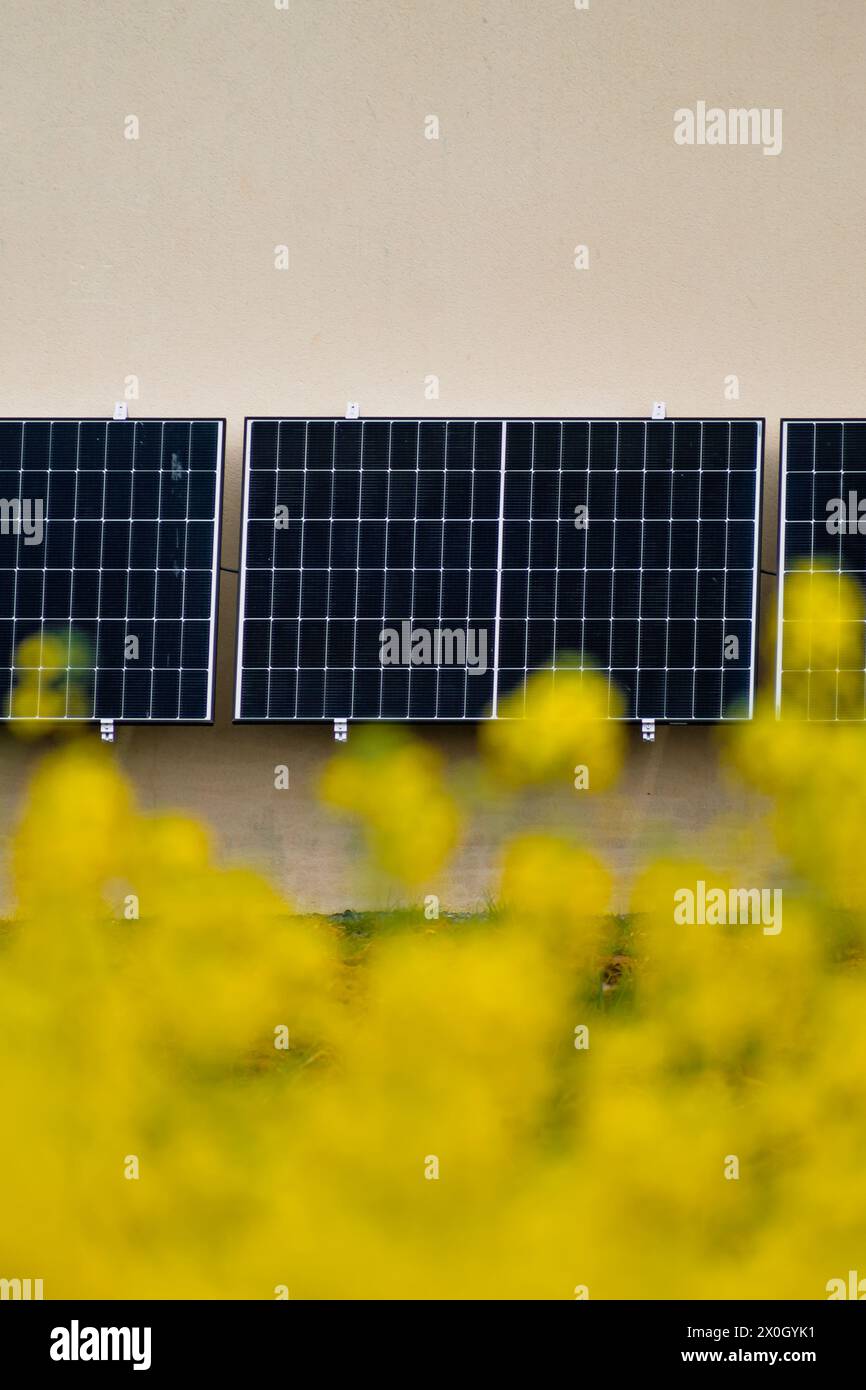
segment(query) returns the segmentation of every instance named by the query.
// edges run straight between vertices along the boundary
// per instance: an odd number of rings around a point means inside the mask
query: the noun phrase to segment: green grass
[[[359,912],[350,910],[317,918],[337,933],[343,958],[349,964],[360,963],[375,942],[390,939],[403,934],[439,932],[449,928],[461,932],[494,927],[500,918],[499,910],[493,905],[482,912],[441,912],[437,919],[428,921],[420,907]],[[604,919],[606,948],[599,962],[596,1002],[606,1007],[625,1005],[633,996],[633,966],[638,952],[636,920],[631,915],[611,914]]]

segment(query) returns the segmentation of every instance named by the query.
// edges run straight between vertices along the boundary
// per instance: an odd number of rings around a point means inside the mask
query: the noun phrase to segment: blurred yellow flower
[[[441,759],[432,747],[414,742],[398,731],[366,727],[353,736],[351,748],[337,754],[327,766],[321,782],[322,799],[337,810],[354,815],[361,821],[375,864],[409,887],[426,882],[442,868],[458,844],[461,819],[456,805],[445,787]]]
[[[16,648],[12,689],[7,700],[6,713],[10,720],[8,727],[15,736],[27,740],[33,740],[61,731],[68,735],[80,733],[82,728],[73,721],[87,719],[90,713],[90,704],[83,676],[89,662],[89,648],[85,639],[73,630],[63,633],[45,629],[23,638]]]
[[[481,746],[490,766],[502,781],[517,786],[559,780],[572,784],[578,767],[586,770],[585,790],[600,790],[612,784],[619,775],[624,743],[624,729],[617,717],[621,711],[621,699],[616,689],[601,673],[561,669],[534,673],[523,686],[500,701],[499,718],[486,722],[481,729]]]
[[[573,1298],[580,1287],[594,1298],[825,1298],[828,1280],[859,1265],[866,1237],[866,869],[861,873],[865,731],[779,723],[764,716],[731,735],[729,761],[767,797],[779,854],[761,882],[784,897],[784,930],[767,936],[757,918],[719,923],[675,912],[679,894],[707,884],[730,896],[754,885],[733,867],[670,855],[646,864],[634,882],[628,922],[608,917],[611,877],[595,856],[560,836],[526,832],[505,845],[497,910],[477,917],[374,924],[370,951],[341,958],[332,925],[299,917],[257,874],[217,866],[206,829],[179,812],[141,813],[107,749],[82,741],[45,758],[34,777],[9,856],[15,912],[0,936],[0,1084],[11,1137],[0,1149],[0,1276],[39,1274],[48,1298],[271,1298],[285,1286],[293,1298]],[[338,753],[323,778],[328,803],[357,818],[379,863],[406,882],[441,865],[457,841],[458,813],[430,747],[372,732]],[[551,731],[547,766],[579,755]]]
[[[817,567],[799,569],[786,576],[782,650],[782,711],[785,718],[807,717],[812,720],[846,718],[862,719],[864,714],[864,636],[866,617],[861,589],[849,576]]]
[[[595,857],[564,840],[544,834],[524,834],[513,839],[506,847],[500,893],[502,908],[515,923],[549,940],[556,949],[562,962],[579,960],[584,968],[601,967],[598,955],[602,930],[602,919],[609,907],[611,880],[608,871]]]

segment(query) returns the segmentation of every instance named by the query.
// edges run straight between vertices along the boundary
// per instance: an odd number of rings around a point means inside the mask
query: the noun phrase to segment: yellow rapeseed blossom
[[[87,718],[90,711],[82,674],[89,661],[89,648],[85,638],[73,631],[63,634],[46,628],[23,639],[16,648],[12,690],[7,700],[6,714],[10,717],[9,729],[19,738],[31,740],[61,731],[73,735],[81,728],[71,721]]]
[[[461,821],[457,806],[445,786],[440,757],[432,747],[414,742],[398,731],[366,727],[353,736],[352,746],[331,760],[321,781],[321,794],[327,805],[360,818],[374,863],[401,882],[412,886],[423,882],[441,868],[457,846]]]
[[[786,718],[807,717],[811,719],[864,718],[864,608],[862,591],[852,579],[844,574],[815,567],[803,567],[786,576],[782,650],[782,675],[783,713]]]
[[[608,871],[594,856],[557,837],[541,834],[524,834],[513,839],[506,847],[499,898],[503,909],[514,922],[550,941],[561,960],[579,961],[585,968],[600,965],[598,957],[602,918],[609,908],[611,881]]]
[[[82,741],[45,758],[35,775],[10,851],[12,915],[0,934],[0,1083],[10,1139],[0,1150],[0,1277],[42,1277],[46,1298],[498,1298],[826,1298],[828,1282],[858,1268],[866,1242],[866,873],[860,869],[865,732],[762,717],[730,736],[730,768],[763,793],[779,856],[745,882],[740,868],[670,853],[640,869],[627,921],[608,917],[611,882],[604,864],[565,837],[526,831],[504,846],[496,910],[476,917],[372,923],[370,950],[341,957],[332,925],[299,918],[257,874],[217,866],[206,829],[177,812],[141,813],[108,750]],[[456,842],[458,817],[430,747],[371,734],[340,750],[324,776],[324,796],[358,821],[378,862],[406,882],[441,865]],[[487,757],[512,758],[512,740],[487,737]],[[578,759],[567,739],[556,756]]]
[[[481,745],[488,762],[502,782],[517,786],[561,780],[570,784],[574,781],[576,768],[586,769],[585,790],[601,790],[615,781],[620,771],[625,733],[618,719],[622,701],[615,687],[600,673],[565,669],[534,673],[523,686],[500,701],[499,718],[483,725]]]

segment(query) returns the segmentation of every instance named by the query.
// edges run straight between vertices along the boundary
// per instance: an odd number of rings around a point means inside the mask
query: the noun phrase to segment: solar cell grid
[[[211,718],[223,433],[221,420],[0,420],[0,700],[5,718],[194,721]]]
[[[866,654],[862,619],[856,616],[838,628],[839,641],[835,646],[823,639],[815,642],[808,619],[794,619],[785,602],[792,576],[798,571],[823,571],[832,576],[848,576],[861,590],[866,589],[866,421],[850,419],[782,420],[780,463],[780,520],[776,697],[777,709],[784,717],[824,721],[858,721],[866,718]],[[825,616],[832,626],[834,613],[830,610]]]
[[[530,670],[592,665],[611,674],[611,714],[617,691],[626,718],[670,720],[725,719],[750,706],[753,682],[761,428],[756,421],[585,421],[509,421],[506,454],[506,535],[502,590],[501,694],[521,689]],[[586,507],[586,529],[575,525],[577,509]]]
[[[245,489],[245,524],[242,564],[242,660],[240,715],[279,719],[374,718],[478,718],[493,695],[491,644],[495,614],[501,461],[498,424],[483,422],[436,422],[422,429],[421,422],[255,421],[249,435]],[[437,629],[459,634],[479,647],[475,668],[382,663],[383,631],[393,632],[401,649],[416,631],[434,633]]]
[[[754,640],[762,421],[532,420],[328,420],[252,420],[247,423],[236,714],[239,719],[473,719],[501,715],[500,699],[520,689],[531,670],[594,665],[609,673],[622,693],[622,717],[687,720],[741,717],[750,713],[754,679]],[[444,631],[462,635],[464,664],[425,663],[422,636]],[[382,658],[385,633],[399,635],[395,665]]]

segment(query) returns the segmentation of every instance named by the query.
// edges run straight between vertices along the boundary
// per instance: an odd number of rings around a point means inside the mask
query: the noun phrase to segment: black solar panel
[[[474,719],[499,716],[501,699],[522,687],[528,673],[543,668],[598,667],[619,687],[626,719],[715,720],[750,716],[753,701],[757,554],[763,429],[761,420],[253,420],[247,421],[236,709],[238,720],[399,719]]]
[[[852,632],[838,631],[842,642],[812,641],[811,619],[793,615],[785,601],[793,574],[799,570],[827,572],[830,576],[848,576],[860,590],[866,591],[866,421],[853,419],[782,420],[781,427],[780,482],[780,523],[776,692],[777,709],[783,716],[823,720],[860,720],[866,717],[866,660],[862,622],[852,622]],[[831,621],[837,612],[831,598],[824,618]],[[824,588],[825,599],[832,592],[832,584]],[[820,628],[823,615],[816,614],[815,622]]]
[[[0,702],[6,719],[148,721],[171,722],[208,721],[212,716],[218,558],[224,426],[219,420],[0,419]]]

